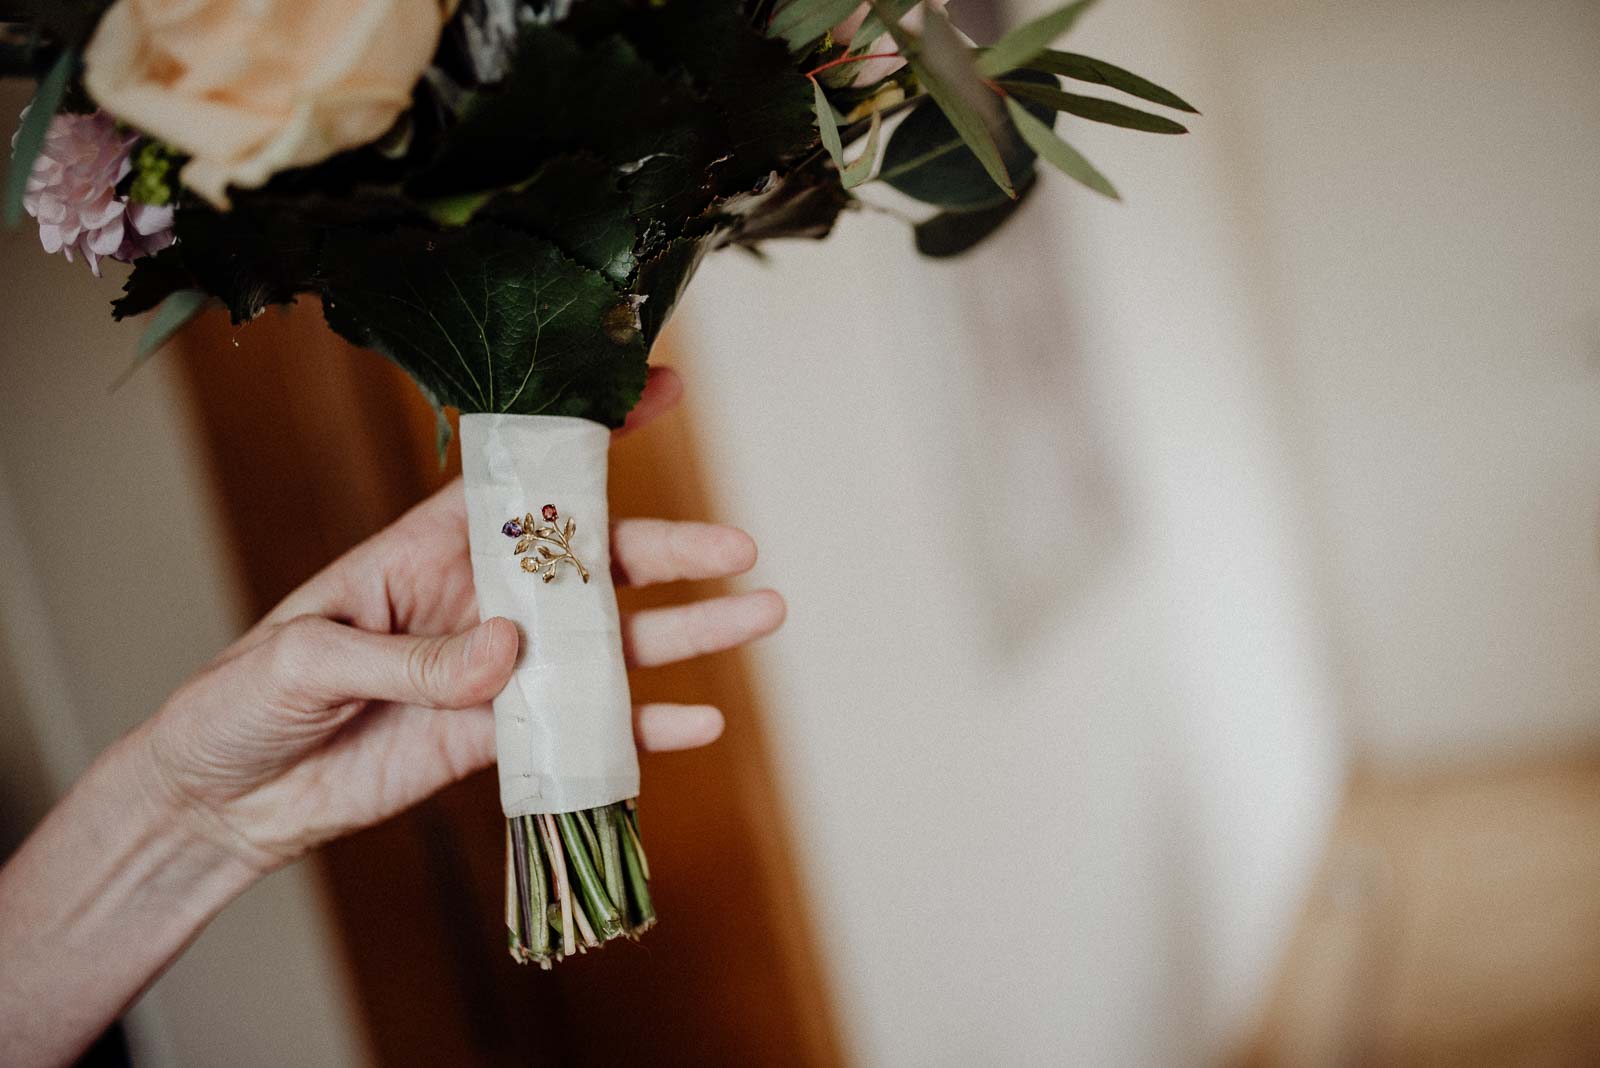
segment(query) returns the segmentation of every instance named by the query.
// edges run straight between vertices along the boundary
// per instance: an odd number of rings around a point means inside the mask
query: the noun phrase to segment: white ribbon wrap
[[[638,796],[639,773],[631,723],[631,705],[610,568],[607,469],[610,431],[590,420],[553,416],[463,414],[460,430],[472,568],[481,618],[505,616],[518,625],[522,641],[514,675],[494,703],[502,807],[507,817],[587,809]],[[570,518],[577,524],[570,545],[591,576],[586,585],[575,568],[562,563],[551,582],[521,569],[522,556],[514,555],[515,540],[501,532],[506,520],[532,514],[537,524],[547,503],[558,509],[560,527]]]

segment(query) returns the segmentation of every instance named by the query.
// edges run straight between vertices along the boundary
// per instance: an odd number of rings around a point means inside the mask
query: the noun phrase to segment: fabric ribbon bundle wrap
[[[461,440],[472,566],[481,617],[505,616],[520,628],[521,647],[513,678],[494,702],[501,801],[508,823],[507,919],[513,957],[549,966],[564,955],[647,929],[654,919],[635,811],[639,777],[615,592],[610,574],[607,481],[609,429],[589,420],[556,416],[468,414],[461,417]]]

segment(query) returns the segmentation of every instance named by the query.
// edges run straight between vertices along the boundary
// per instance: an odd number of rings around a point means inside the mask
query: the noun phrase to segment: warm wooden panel
[[[1600,1062],[1600,753],[1565,760],[1413,777],[1365,776],[1355,783],[1330,849],[1324,874],[1286,959],[1285,971],[1259,1047],[1249,1063],[1263,1066],[1382,1065],[1577,1066]]]
[[[736,653],[636,678],[636,693],[653,699],[716,702],[730,714],[729,734],[711,750],[646,759],[642,816],[662,922],[640,946],[613,946],[543,973],[513,965],[504,951],[501,823],[492,774],[475,776],[396,820],[333,845],[320,857],[375,1057],[383,1065],[698,1063],[836,1064],[841,1058],[775,794],[746,662]],[[240,579],[258,613],[341,551],[377,529],[444,480],[432,453],[432,416],[405,377],[385,362],[333,339],[309,305],[235,329],[222,316],[205,316],[179,342],[198,421],[213,460],[222,521],[238,552]],[[703,517],[711,514],[685,415],[677,414],[616,448],[612,481],[613,513]]]

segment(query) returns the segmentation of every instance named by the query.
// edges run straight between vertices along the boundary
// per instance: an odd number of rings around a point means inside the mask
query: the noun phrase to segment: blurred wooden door
[[[766,754],[747,665],[737,653],[634,676],[636,698],[716,702],[729,716],[727,735],[707,751],[646,758],[641,808],[662,922],[639,946],[617,944],[543,972],[513,965],[504,949],[502,824],[493,772],[473,777],[395,820],[335,844],[319,858],[374,1057],[383,1065],[694,1063],[832,1065],[841,1056]],[[460,469],[458,456],[442,472],[433,453],[433,416],[402,374],[381,358],[351,348],[329,334],[314,303],[239,328],[217,314],[198,320],[177,342],[205,450],[211,458],[221,522],[235,549],[247,602],[258,615],[339,553],[400,514]],[[679,412],[613,450],[612,514],[711,517],[685,414]],[[714,583],[652,593],[654,598],[711,592]]]

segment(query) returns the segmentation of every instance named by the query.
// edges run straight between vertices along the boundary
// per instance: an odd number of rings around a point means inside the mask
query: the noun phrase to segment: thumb
[[[319,617],[306,616],[288,621],[262,647],[268,660],[267,687],[286,703],[311,711],[359,700],[374,700],[452,709],[472,707],[492,699],[509,680],[517,655],[519,635],[511,621],[497,617],[457,634],[424,637],[374,633]]]

